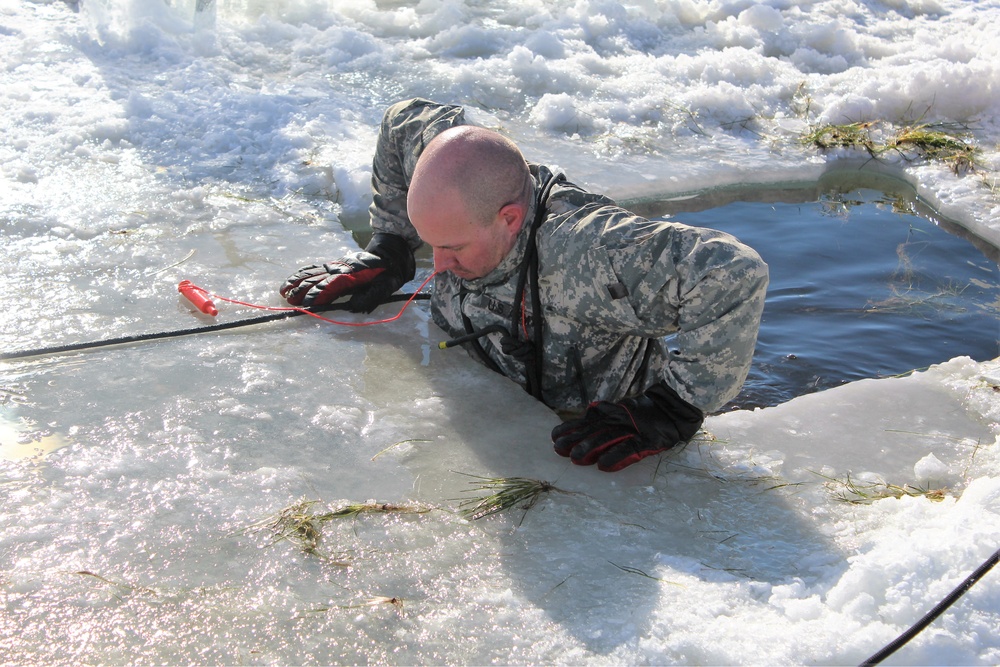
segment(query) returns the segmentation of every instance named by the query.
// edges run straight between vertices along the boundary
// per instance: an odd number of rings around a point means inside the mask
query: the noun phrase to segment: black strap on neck
[[[515,340],[521,340],[522,334],[520,320],[526,288],[530,279],[530,292],[532,319],[532,353],[525,361],[526,390],[538,400],[542,400],[543,354],[543,321],[538,276],[539,262],[537,248],[537,233],[545,218],[546,210],[545,205],[554,185],[566,179],[562,173],[549,178],[543,186],[537,199],[534,219],[530,227],[525,257],[518,277],[510,333]]]

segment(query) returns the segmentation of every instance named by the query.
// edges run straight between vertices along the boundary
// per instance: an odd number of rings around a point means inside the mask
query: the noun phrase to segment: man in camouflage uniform
[[[413,251],[426,241],[433,247],[436,274],[431,305],[434,322],[484,363],[508,377],[560,413],[583,413],[553,429],[555,451],[579,463],[614,471],[693,437],[706,415],[736,396],[749,371],[767,286],[767,267],[755,252],[725,233],[668,222],[652,222],[626,211],[606,197],[584,191],[543,166],[526,163],[514,144],[499,134],[467,124],[462,108],[416,99],[395,104],[384,115],[373,165],[371,219],[374,236],[366,250],[330,263],[303,267],[282,285],[281,292],[293,305],[318,306],[350,294],[349,308],[368,312],[415,275]]]

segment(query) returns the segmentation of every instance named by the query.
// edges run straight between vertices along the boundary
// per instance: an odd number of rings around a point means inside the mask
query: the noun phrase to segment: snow
[[[712,416],[703,435],[682,451],[609,475],[567,464],[548,445],[555,415],[460,353],[436,350],[439,334],[421,303],[390,324],[357,328],[294,320],[206,335],[5,362],[0,367],[0,662],[113,664],[540,663],[857,664],[909,627],[1000,546],[1000,360],[958,358],[907,377],[860,381],[770,408]],[[743,0],[523,1],[219,0],[215,11],[195,14],[193,0],[85,0],[81,3],[0,0],[0,215],[6,288],[0,296],[0,340],[7,351],[208,324],[176,294],[182,278],[231,297],[280,306],[275,287],[297,266],[357,247],[350,231],[364,230],[373,142],[383,106],[410,95],[466,104],[478,121],[507,131],[532,159],[566,170],[571,180],[628,201],[675,197],[712,187],[809,181],[864,157],[847,151],[821,155],[797,140],[811,124],[879,119],[967,124],[983,152],[983,170],[960,177],[939,165],[893,160],[883,168],[914,185],[927,204],[1000,247],[1000,205],[994,190],[1000,163],[1000,3],[951,0],[752,2]],[[997,664],[1000,660],[1000,576],[994,571],[888,662],[899,664]],[[368,515],[324,526],[323,546],[351,564],[339,567],[250,527],[302,501],[421,503],[437,509],[421,515]],[[474,488],[469,474],[547,479],[559,488],[531,508],[470,522],[453,512]],[[842,502],[846,481],[873,492],[891,485],[947,490],[942,500],[905,496],[858,504]],[[221,322],[258,314],[222,303]]]

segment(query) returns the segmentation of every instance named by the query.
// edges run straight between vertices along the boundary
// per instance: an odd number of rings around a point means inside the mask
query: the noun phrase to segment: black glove
[[[326,305],[345,295],[352,295],[347,304],[347,309],[353,312],[370,312],[415,275],[415,262],[413,254],[405,240],[396,234],[376,233],[366,249],[343,257],[335,261],[320,265],[312,265],[301,268],[284,282],[279,291],[290,304],[307,308]]]
[[[591,404],[580,418],[568,421],[554,428],[552,434],[555,451],[562,456],[569,456],[574,463],[581,465],[597,464],[600,470],[610,472],[622,469],[646,457],[666,450],[681,442],[686,442],[697,433],[704,419],[702,412],[679,397],[676,392],[662,382],[647,389],[644,394],[615,403],[604,401]]]

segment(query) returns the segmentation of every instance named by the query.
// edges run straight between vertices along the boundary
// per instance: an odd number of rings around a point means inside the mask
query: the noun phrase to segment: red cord
[[[307,309],[295,307],[277,307],[254,304],[229,298],[212,293],[211,297],[227,302],[256,309],[272,311],[297,311],[326,322],[339,325],[360,327],[393,322],[401,317],[405,311],[417,296],[437,273],[433,271],[420,285],[417,289],[403,305],[399,312],[394,316],[386,319],[363,322],[353,322],[339,321],[327,318]]]

